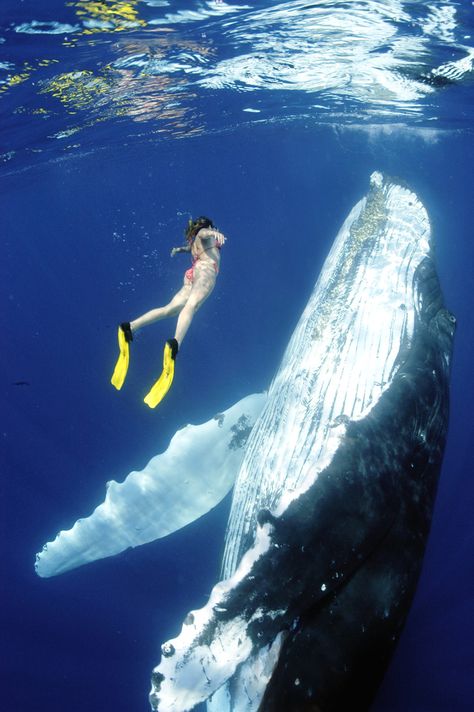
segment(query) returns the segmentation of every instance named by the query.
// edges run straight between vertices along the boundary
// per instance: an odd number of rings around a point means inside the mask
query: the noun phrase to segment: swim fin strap
[[[175,361],[172,347],[169,342],[166,342],[164,349],[163,362],[163,369],[160,376],[144,399],[144,402],[151,408],[155,408],[163,399],[172,385],[174,374]]]
[[[123,329],[119,326],[118,331],[118,342],[120,351],[111,380],[112,385],[119,391],[122,387],[126,377],[129,365],[129,344],[126,339]]]

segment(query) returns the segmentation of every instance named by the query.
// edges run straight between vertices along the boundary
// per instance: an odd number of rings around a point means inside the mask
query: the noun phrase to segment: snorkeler
[[[186,245],[171,249],[171,257],[181,252],[192,253],[192,266],[185,272],[183,285],[167,305],[153,309],[130,322],[123,322],[118,329],[118,339],[120,352],[111,381],[117,390],[120,390],[125,380],[129,363],[129,345],[136,330],[157,321],[178,315],[174,338],[169,339],[165,342],[162,373],[143,401],[151,408],[156,407],[170,389],[174,375],[174,360],[196,312],[214,289],[220,263],[220,251],[227,238],[216,229],[209,218],[202,216],[190,221],[185,231]]]

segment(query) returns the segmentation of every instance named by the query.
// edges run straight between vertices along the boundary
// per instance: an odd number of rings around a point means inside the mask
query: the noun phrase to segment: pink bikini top
[[[214,237],[215,241],[215,244],[209,247],[205,248],[202,249],[199,253],[192,257],[192,263],[194,267],[194,265],[202,254],[212,249],[216,248],[220,250],[222,246],[218,244],[216,239]]]

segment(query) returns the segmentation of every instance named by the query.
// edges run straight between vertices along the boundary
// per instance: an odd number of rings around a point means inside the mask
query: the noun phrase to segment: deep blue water
[[[164,16],[183,6],[130,2],[144,20],[163,18],[161,25],[103,28],[94,35],[74,33],[71,47],[63,34],[30,34],[13,29],[33,20],[77,24],[85,4],[56,2],[38,10],[31,1],[2,5],[1,60],[8,63],[0,101],[4,109],[0,204],[2,292],[2,470],[1,551],[2,709],[8,712],[140,712],[148,709],[149,672],[158,661],[160,643],[177,634],[186,611],[204,604],[219,572],[229,498],[203,519],[161,541],[44,581],[33,570],[35,551],[102,502],[106,481],[123,477],[165,448],[174,432],[186,422],[200,423],[244,396],[267,388],[338,229],[354,203],[366,192],[370,173],[376,168],[403,179],[422,199],[432,219],[438,269],[448,307],[458,318],[452,376],[450,430],[431,533],[418,591],[395,655],[372,712],[453,712],[471,709],[474,691],[473,540],[473,419],[474,303],[472,74],[421,99],[386,98],[377,110],[357,88],[348,96],[331,87],[274,87],[284,62],[297,53],[291,45],[291,22],[280,42],[288,47],[288,57],[269,57],[279,70],[250,91],[240,83],[210,87],[192,83],[193,71],[169,69],[187,51],[191,70],[205,64],[199,82],[223,59],[243,54],[258,41],[249,28],[245,46],[234,11],[224,18],[180,22]],[[116,324],[168,300],[180,284],[187,257],[168,258],[170,248],[180,243],[188,216],[208,213],[228,237],[216,290],[199,312],[182,348],[172,389],[157,411],[149,411],[141,401],[159,371],[163,341],[173,334],[174,324],[162,322],[140,333],[133,345],[133,362],[123,391],[117,394],[108,382],[116,357]],[[41,92],[55,76],[87,70],[98,74],[113,60],[145,55],[168,63],[143,79],[141,67],[125,79],[107,79],[106,101],[89,87],[75,88],[89,103]],[[472,46],[472,6],[433,1],[433,8],[458,8],[452,43],[438,36],[430,42],[431,68],[464,55],[459,42]],[[392,3],[417,17],[426,12],[426,3]],[[246,12],[246,29],[255,24],[271,35],[278,30]],[[398,35],[417,34],[417,29],[398,18]],[[320,3],[329,12],[348,3]],[[134,119],[148,101],[151,112]],[[174,34],[176,47],[161,38]],[[40,67],[41,58],[59,60]],[[259,5],[268,14],[273,3]]]

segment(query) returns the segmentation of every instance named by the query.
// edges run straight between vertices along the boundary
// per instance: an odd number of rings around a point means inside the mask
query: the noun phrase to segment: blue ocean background
[[[452,370],[450,428],[432,528],[418,590],[396,652],[371,712],[459,712],[472,709],[474,694],[473,439],[474,286],[473,195],[473,86],[474,8],[472,2],[288,2],[284,3],[122,2],[3,0],[0,15],[1,198],[2,381],[1,556],[1,708],[6,712],[138,712],[147,711],[150,674],[160,657],[160,643],[176,635],[188,610],[203,606],[218,577],[230,496],[205,517],[169,537],[47,580],[34,572],[35,552],[103,501],[106,482],[142,468],[185,423],[202,423],[248,394],[267,389],[338,230],[352,206],[367,192],[370,173],[377,169],[405,181],[423,200],[432,221],[438,270],[447,305],[458,321]],[[168,257],[171,247],[181,244],[188,217],[208,214],[227,237],[216,289],[197,315],[179,354],[173,388],[155,412],[143,405],[143,397],[160,372],[163,342],[174,334],[174,322],[160,322],[136,335],[126,387],[118,394],[109,383],[117,354],[116,325],[166,302],[178,288],[189,263],[187,256]],[[462,60],[461,70],[433,71]],[[348,26],[360,33],[359,44],[347,34]],[[320,78],[321,55],[329,62]]]

